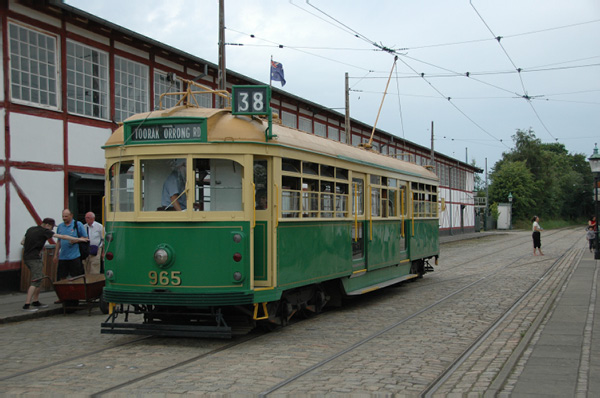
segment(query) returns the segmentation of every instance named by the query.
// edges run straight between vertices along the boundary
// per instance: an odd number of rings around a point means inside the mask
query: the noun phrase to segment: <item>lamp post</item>
[[[513,197],[511,192],[509,192],[508,198],[510,206],[509,223],[509,229],[512,230],[512,205]]]
[[[600,260],[600,237],[598,225],[599,213],[599,209],[598,204],[599,198],[598,193],[599,189],[598,187],[600,179],[600,155],[598,152],[598,147],[596,142],[593,154],[588,159],[592,173],[594,174],[594,185],[595,205],[596,227],[595,250],[594,257],[596,260]]]

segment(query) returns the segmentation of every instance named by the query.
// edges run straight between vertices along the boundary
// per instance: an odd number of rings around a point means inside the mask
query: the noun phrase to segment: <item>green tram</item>
[[[343,299],[421,276],[432,269],[429,261],[438,259],[438,178],[431,170],[362,148],[354,147],[284,126],[244,111],[247,97],[234,91],[232,109],[207,109],[190,104],[190,88],[176,107],[131,116],[114,132],[104,146],[106,157],[106,236],[104,300],[111,304],[109,317],[102,325],[102,333],[227,337],[259,326],[285,325],[293,315],[319,312],[326,305],[340,305]],[[130,314],[143,314],[143,321],[131,322]]]

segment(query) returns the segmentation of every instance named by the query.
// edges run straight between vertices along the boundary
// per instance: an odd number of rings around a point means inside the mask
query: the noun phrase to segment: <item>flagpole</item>
[[[270,82],[269,86],[272,88],[272,75],[271,71],[273,59],[272,54],[271,57],[271,62],[269,66],[269,70]]]

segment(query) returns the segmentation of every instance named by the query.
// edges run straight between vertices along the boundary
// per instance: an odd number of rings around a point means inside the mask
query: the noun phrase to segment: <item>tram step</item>
[[[359,295],[363,294],[389,286],[411,279],[417,278],[420,276],[417,274],[408,274],[397,278],[379,283],[366,287],[361,288],[347,293],[347,295]]]
[[[101,334],[122,334],[145,335],[167,336],[188,337],[202,337],[221,338],[228,339],[232,337],[232,328],[225,326],[208,326],[186,325],[154,324],[142,324],[120,323],[105,322],[101,324]]]

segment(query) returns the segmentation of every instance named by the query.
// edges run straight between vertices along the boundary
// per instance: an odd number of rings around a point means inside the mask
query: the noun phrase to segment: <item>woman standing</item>
[[[541,250],[541,233],[540,233],[543,229],[539,224],[539,217],[535,216],[534,216],[532,220],[533,224],[532,228],[533,232],[532,234],[533,242],[533,251],[534,257],[536,254],[536,247],[539,252],[539,254],[543,256],[544,255]]]

